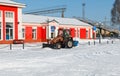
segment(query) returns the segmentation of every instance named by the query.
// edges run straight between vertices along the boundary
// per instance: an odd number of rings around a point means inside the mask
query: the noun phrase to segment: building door
[[[13,39],[13,23],[11,23],[7,22],[6,25],[6,40],[10,40]]]
[[[55,36],[55,26],[51,26],[51,38],[54,38]]]

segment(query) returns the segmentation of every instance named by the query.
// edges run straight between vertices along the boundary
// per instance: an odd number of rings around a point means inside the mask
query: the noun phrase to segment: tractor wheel
[[[72,48],[73,46],[73,41],[70,40],[66,42],[68,43],[66,44],[67,48]]]
[[[54,48],[56,49],[60,49],[61,47],[61,43],[56,43]]]

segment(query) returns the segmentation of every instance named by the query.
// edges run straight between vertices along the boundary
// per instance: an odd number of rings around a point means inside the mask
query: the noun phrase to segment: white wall
[[[18,39],[22,39],[22,8],[18,8],[18,23],[19,21],[18,28]]]
[[[47,27],[48,27],[46,31],[47,31],[47,38],[50,39],[51,39],[51,32],[52,34],[51,30],[51,26],[55,26],[54,36],[56,37],[58,33],[58,28],[59,24],[54,21],[52,22],[50,22]]]
[[[93,36],[92,32],[93,32],[91,28],[90,31],[90,38],[94,37]]]
[[[51,26],[48,26],[49,30],[48,31],[48,39],[51,38]]]
[[[55,32],[55,37],[57,37],[58,33],[58,29],[60,28],[56,27]]]

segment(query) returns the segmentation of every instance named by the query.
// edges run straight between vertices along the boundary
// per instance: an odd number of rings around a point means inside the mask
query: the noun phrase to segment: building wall
[[[37,40],[42,41],[42,27],[37,27]]]
[[[77,38],[75,37],[82,39],[94,39],[93,36],[94,35],[91,25],[90,27],[88,26],[82,26],[68,25],[61,25],[58,23],[54,21],[52,22],[51,22],[48,24],[42,24],[28,23],[23,23],[23,26],[21,27],[25,28],[26,32],[25,30],[25,41],[28,42],[44,42],[48,40],[46,39],[51,39],[57,36],[58,32],[58,31],[60,28],[65,29],[70,29],[70,33],[73,38]],[[33,39],[32,36],[33,35],[32,31],[35,27],[36,29],[36,39]]]
[[[46,30],[46,24],[41,25],[41,24],[27,23],[23,23],[22,29],[26,30],[24,32],[25,35],[24,38],[22,34],[22,39],[26,40],[24,41],[27,42],[45,42],[47,37],[46,36],[46,32],[47,28]],[[35,32],[32,31],[35,30]],[[35,38],[33,36],[34,34]]]
[[[75,28],[70,28],[70,33],[72,37],[76,37],[75,32],[76,31]]]
[[[88,27],[90,26],[82,26],[68,25],[62,25],[57,23],[57,24],[54,22],[52,22],[48,23],[54,25],[57,29],[54,30],[57,31],[58,31],[59,28],[68,29],[70,29],[70,33],[73,38],[76,37],[82,39],[93,39],[93,33],[92,26]],[[49,35],[48,33],[50,39],[51,35],[51,27],[50,29],[51,25],[47,26],[49,27],[49,31],[48,29]],[[57,34],[57,33],[56,32],[56,34]],[[56,35],[55,36],[56,38]]]

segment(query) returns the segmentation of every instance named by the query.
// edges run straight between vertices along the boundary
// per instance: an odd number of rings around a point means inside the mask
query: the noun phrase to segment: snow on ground
[[[81,41],[78,46],[71,49],[62,49],[58,50],[47,48],[41,48],[41,43],[33,44],[25,44],[25,49],[22,49],[22,45],[12,45],[12,50],[9,50],[9,45],[0,45],[0,76],[120,76],[120,40],[113,40],[114,42],[112,45],[112,40],[105,39],[104,41],[103,39],[101,44],[98,44],[98,41],[100,40],[96,40],[96,44],[95,45],[93,44],[94,40],[91,40],[91,45],[88,45],[88,41]],[[107,41],[109,41],[109,44],[107,44]]]

